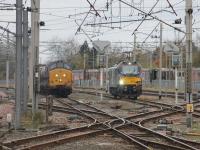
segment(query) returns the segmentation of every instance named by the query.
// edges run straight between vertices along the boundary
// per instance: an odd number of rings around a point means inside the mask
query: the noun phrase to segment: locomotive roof
[[[65,61],[61,60],[56,60],[58,61],[54,61],[50,62],[47,64],[48,66],[53,64],[61,62],[59,63],[66,63],[67,64]]]
[[[114,69],[119,67],[123,65],[139,65],[140,66],[137,62],[123,61],[121,62],[118,64],[117,64],[110,68],[108,69]]]
[[[138,65],[138,63],[136,62],[127,61],[123,61],[119,63],[118,66],[123,65]]]
[[[49,69],[52,65],[60,63],[66,64],[64,66],[66,67],[64,68],[71,69],[70,65],[64,61],[62,60],[56,60],[58,61],[54,61],[47,64],[47,66]]]

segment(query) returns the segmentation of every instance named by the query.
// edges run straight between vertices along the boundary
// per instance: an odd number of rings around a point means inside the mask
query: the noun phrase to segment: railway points
[[[156,149],[162,149],[162,147],[165,147],[177,149],[198,149],[197,143],[187,142],[191,144],[182,145],[178,142],[179,144],[175,146],[171,146],[166,143],[173,139],[169,138],[166,142],[164,142],[166,139],[159,142],[150,140],[150,135],[148,130],[150,129],[154,130],[163,136],[166,135],[170,137],[175,136],[186,135],[175,130],[170,125],[178,127],[183,120],[184,116],[183,112],[184,108],[180,106],[180,108],[173,108],[171,104],[167,104],[150,100],[142,100],[144,101],[136,100],[135,101],[127,99],[119,100],[120,99],[114,100],[108,95],[104,95],[104,100],[100,101],[94,91],[92,95],[91,90],[83,90],[83,88],[81,93],[77,91],[77,93],[72,95],[68,98],[58,98],[54,97],[53,115],[57,113],[61,115],[56,115],[53,117],[60,116],[60,120],[52,120],[52,124],[61,123],[62,125],[67,124],[67,129],[55,131],[55,127],[49,127],[49,130],[43,131],[45,133],[40,133],[41,135],[33,136],[35,137],[26,138],[20,140],[4,142],[4,146],[15,148],[12,146],[21,147],[28,147],[32,149],[36,149],[39,147],[48,147],[48,145],[52,145],[60,147],[61,143],[63,143],[63,140],[70,141],[65,144],[62,144],[63,146],[71,144],[70,146],[74,147],[73,144],[73,139],[80,139],[80,142],[84,142],[87,138],[91,142],[91,137],[95,138],[94,142],[95,141],[106,134],[106,138],[109,134],[109,137],[116,133],[122,135],[120,136],[113,139],[120,138],[122,143],[127,140],[130,142],[129,145],[133,145],[133,147],[141,147],[145,143]],[[169,128],[172,130],[165,129],[159,131],[159,125],[165,118],[170,124],[163,123]],[[67,116],[76,115],[72,120],[72,122],[68,121],[71,120],[68,116],[67,122],[63,123],[62,120],[62,116],[65,116],[63,119]],[[148,127],[147,133],[144,132],[140,133],[143,128],[139,130],[140,126],[144,126],[144,128]],[[28,140],[30,140],[41,142],[34,145],[30,145]],[[42,138],[43,134],[46,136],[51,136],[48,142],[45,137],[42,143]],[[53,133],[57,137],[57,133],[61,134],[59,139],[58,137],[56,141],[54,141]],[[121,105],[120,109],[112,106],[117,103],[113,101],[117,101],[118,105]],[[84,125],[88,131],[81,132],[81,129]],[[43,102],[40,108],[45,109],[45,103]],[[139,145],[134,143],[136,141],[140,143]],[[141,109],[145,109],[142,113]],[[133,107],[135,111],[131,110]],[[197,118],[197,120],[200,116],[200,114]],[[93,130],[97,128],[99,130]],[[68,134],[72,132],[72,135]],[[69,136],[65,136],[66,133]],[[128,131],[129,134],[125,133]],[[198,103],[196,105],[198,108]],[[134,106],[129,106],[132,104]],[[92,127],[98,125],[97,127]],[[133,134],[131,134],[133,129]],[[40,141],[38,139],[41,137]],[[125,143],[121,145],[122,147]],[[157,136],[160,138],[160,135]],[[134,128],[131,126],[135,126]],[[118,128],[120,129],[118,132]],[[110,144],[112,145],[112,141]]]
[[[0,149],[7,150],[15,149],[20,150],[60,150],[64,149],[77,150],[139,150],[200,150],[200,62],[199,11],[199,2],[188,0],[151,0],[147,1],[141,0],[88,0],[84,1],[64,0],[52,1],[42,0],[1,0],[0,5],[1,14],[0,25],[1,34],[0,39]]]

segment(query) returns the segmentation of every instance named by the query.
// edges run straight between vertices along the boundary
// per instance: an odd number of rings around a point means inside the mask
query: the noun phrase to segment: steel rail
[[[24,138],[15,140],[7,141],[8,142],[3,142],[3,146],[4,145],[8,147],[18,146],[22,144],[27,143],[34,141],[37,141],[46,140],[50,138],[48,137],[61,136],[64,134],[69,134],[78,132],[82,132],[93,129],[97,128],[101,128],[106,127],[103,123],[99,123],[97,124],[93,124],[89,126],[87,125],[77,128],[69,129],[62,130],[49,133],[40,135],[38,136],[33,136],[28,138]]]
[[[165,136],[158,133],[150,129],[145,128],[155,134],[159,135],[159,136],[163,137],[168,140],[177,142],[178,143],[183,145],[184,147],[192,149],[196,149],[195,148],[191,146],[176,140],[168,136]],[[174,112],[167,114],[162,115],[164,116],[169,115],[179,112],[183,112],[184,109],[180,106],[176,107],[178,108],[173,108],[172,105],[165,104],[165,106],[166,106],[170,107],[174,109]],[[125,119],[123,119],[129,122],[134,124],[134,123],[129,121]],[[154,118],[158,118],[160,116],[157,116]],[[159,103],[159,105],[163,105],[161,104]],[[143,126],[139,125],[140,126],[142,127]]]
[[[195,148],[191,146],[179,141],[172,138],[168,136],[165,136],[150,129],[144,127],[140,125],[138,125],[128,120],[124,119],[122,119],[129,123],[133,125],[135,125],[139,127],[139,128],[154,134],[155,135],[156,135],[165,139],[171,142],[174,142],[178,144],[183,146],[183,147],[195,150]],[[113,131],[117,132],[117,133],[122,135],[122,132],[118,131],[116,131],[116,128],[114,128],[110,127],[113,129]],[[124,133],[125,136],[130,138],[131,139],[128,135],[129,134],[126,134]],[[120,126],[124,126],[124,123],[120,124],[122,125],[118,125]],[[122,118],[116,117],[120,119]],[[107,126],[109,127],[111,126]]]
[[[181,141],[187,144],[192,145],[197,148],[200,149],[200,142],[197,142],[185,139],[179,137],[173,136],[171,137],[177,140]]]
[[[110,129],[105,130],[107,129],[103,130],[101,130],[97,131],[99,130],[94,131],[90,131],[87,133],[85,133],[77,135],[71,137],[67,137],[51,140],[53,141],[49,141],[42,143],[36,144],[25,147],[20,148],[17,150],[42,150],[46,148],[46,147],[50,147],[51,145],[51,147],[55,145],[64,144],[64,143],[74,141],[79,140],[90,137],[94,137],[96,135],[101,135],[105,133],[104,131],[108,132]]]
[[[144,126],[145,123],[150,121],[153,120],[157,119],[157,118],[169,116],[177,114],[175,115],[180,114],[184,113],[180,111],[175,111],[173,112],[165,113],[160,115],[148,117],[143,119],[138,122],[138,123],[140,126]]]
[[[175,145],[179,144],[177,145],[184,147],[182,148],[186,148],[192,150],[197,150],[196,148],[190,145],[188,145],[178,140],[172,138],[168,136],[163,135],[155,131],[145,127],[139,125],[130,121],[126,120],[127,122],[127,124],[122,126],[120,126],[114,127],[119,130],[122,129],[129,127],[127,126],[131,127],[130,126],[134,129],[134,128],[138,128],[138,130],[141,130],[145,132],[146,133],[155,135],[152,137],[156,136],[160,138],[162,138],[169,142],[169,143],[173,143]]]
[[[161,149],[159,148],[166,149],[181,150],[188,150],[186,148],[178,147],[180,146],[175,146],[163,143],[155,142],[149,140],[145,140],[141,138],[131,135],[130,136],[135,139],[136,139],[141,142],[146,144],[147,145],[151,146],[152,147],[158,148]]]
[[[53,104],[52,109],[57,112],[61,112],[73,114],[77,114],[81,115],[81,113],[76,111],[77,110],[73,110],[75,109],[59,106],[54,105]],[[93,114],[102,115],[106,116],[111,117],[111,116],[107,114],[102,112],[92,111],[93,110],[79,109],[82,111],[86,113]],[[39,108],[45,109],[46,108],[46,104],[42,103],[39,103]],[[31,107],[31,105],[27,105],[30,107]]]
[[[126,140],[132,143],[132,142],[138,146],[144,149],[144,148],[147,149],[151,149],[148,147],[144,144],[143,144],[137,140],[131,137],[126,133],[124,133],[116,129],[116,127],[113,128],[111,124],[110,124],[111,126],[104,124],[100,124],[105,127],[110,131],[110,130],[112,131],[116,134],[121,135],[119,136]],[[131,122],[125,119],[113,116],[112,114],[111,116],[120,119],[118,120],[123,120],[122,123],[117,126],[125,127],[126,126],[125,123],[126,122],[133,125],[137,125],[134,127],[139,127],[137,128],[142,129],[146,131],[150,132],[150,131],[155,134],[155,135],[160,136],[162,137],[164,135],[160,135],[156,132],[151,130],[149,131],[149,129],[145,129],[145,128],[133,123],[134,122]],[[189,148],[190,149],[194,149],[194,148],[186,144],[182,143],[179,141],[172,139],[171,139],[168,137],[164,137],[166,139],[170,141],[171,143],[172,141],[182,145],[185,147]],[[80,110],[78,112],[85,114],[84,113],[84,112]],[[55,144],[57,142],[55,141],[51,141]],[[106,113],[101,110],[99,111],[101,112]],[[65,140],[60,139],[60,141],[64,141]],[[95,124],[94,124],[90,126],[95,126]],[[98,132],[102,133],[101,131]],[[90,116],[88,115],[87,115],[85,116]],[[107,130],[105,129],[104,129],[105,131]],[[82,135],[80,136],[85,136],[83,135]],[[49,143],[47,144],[52,144],[50,143]],[[91,133],[92,135],[92,132]],[[59,144],[59,141],[58,142]]]
[[[105,127],[106,126],[116,133],[122,138],[128,141],[129,142],[136,144],[138,146],[143,149],[147,149],[149,150],[151,149],[147,146],[132,138],[126,134],[119,131],[114,128],[113,128],[106,124],[107,120],[106,122],[104,122]],[[100,112],[107,113],[103,111],[98,109],[95,107],[93,107],[89,105],[82,103],[81,103],[78,101],[75,102],[77,102],[84,105],[89,107],[90,108],[94,108],[95,110],[99,110]],[[119,120],[123,120],[123,118],[115,117],[117,116],[109,115],[115,118],[118,118]],[[79,110],[79,112],[85,113],[83,112]],[[72,99],[74,101],[76,100]],[[74,108],[73,105],[72,107]],[[60,100],[59,102],[61,102]],[[124,125],[123,123],[122,125]],[[67,105],[68,107],[68,104]]]
[[[72,108],[78,112],[88,117],[93,119],[94,120],[93,124],[98,123],[100,123],[100,121],[97,121],[99,120],[93,117],[92,118],[90,114],[89,116],[86,112],[84,112],[80,109],[75,108],[77,107],[72,106],[65,101],[61,101],[60,99],[54,99],[57,101],[63,104],[64,105],[68,106]],[[104,116],[109,117],[111,118],[109,119],[114,119],[112,118],[114,117],[107,114],[104,112],[100,114],[97,114],[106,117]],[[81,103],[77,101],[78,103],[86,106],[88,105]],[[101,112],[103,111],[98,111]],[[106,119],[108,119],[107,117]]]

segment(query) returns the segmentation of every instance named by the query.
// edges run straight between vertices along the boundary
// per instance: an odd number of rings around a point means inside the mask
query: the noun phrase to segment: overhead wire
[[[144,19],[134,19],[135,20],[123,20],[117,21],[113,21],[112,24],[121,23],[134,22],[140,21]],[[109,24],[112,22],[103,22],[99,23],[92,23],[94,24],[90,23],[85,24],[85,26],[92,26],[105,24]],[[146,20],[154,20],[152,19],[145,19]]]
[[[160,23],[158,23],[155,27],[145,39],[142,43],[145,43],[146,41],[157,28],[158,27]]]
[[[88,34],[81,28],[79,29],[83,31],[83,32],[90,41],[91,43],[92,41],[92,40]],[[79,26],[80,26],[76,21],[75,19],[75,23]]]
[[[81,23],[78,27],[77,32],[76,30],[75,36],[81,29],[81,27],[88,16],[92,8],[90,6],[90,8],[88,12],[84,18]],[[95,0],[93,3],[94,6],[97,0]],[[77,25],[77,22],[76,23]]]
[[[66,19],[67,18],[68,20],[67,16],[66,18],[63,19]],[[185,0],[183,0],[183,1],[184,1]],[[114,7],[113,6],[113,8],[114,8]],[[158,8],[158,7],[157,6],[157,8]],[[56,29],[55,28],[55,30],[56,30]],[[111,31],[112,31],[112,30],[111,29]]]
[[[170,0],[167,0],[167,1],[169,5],[170,8],[171,6],[171,8],[176,16],[177,16],[177,14],[173,7],[169,1]]]
[[[51,16],[60,17],[64,18],[65,19],[70,17],[63,16],[53,15],[51,12],[50,14],[44,13],[39,13],[42,14]],[[181,2],[182,2],[182,1],[181,0]],[[180,2],[179,1],[179,3],[180,3]],[[177,4],[178,4],[178,3],[177,2]],[[127,15],[127,17],[128,17],[128,16]]]
[[[135,33],[139,28],[145,20],[151,13],[157,4],[158,4],[159,0],[157,0],[155,4],[153,6],[148,13],[147,15],[146,13],[143,19],[140,23],[136,28],[132,34],[132,35],[135,34]]]
[[[168,26],[176,30],[185,34],[185,31],[182,30],[176,27],[175,27],[168,23],[162,20],[157,17],[147,13],[139,9],[134,6],[133,6],[126,2],[122,0],[118,0],[125,4],[131,7],[132,7],[140,12],[141,12],[146,15],[147,15],[156,20],[163,23]]]
[[[174,4],[172,5],[174,6],[179,4],[183,2],[184,1],[180,1]],[[106,26],[104,26],[104,27],[108,27]],[[178,30],[180,29],[178,28],[177,28]],[[128,24],[127,26],[129,26]],[[175,26],[174,28],[176,28]],[[166,6],[166,8],[167,8],[167,7]],[[163,11],[164,11],[164,10],[163,9]],[[125,24],[125,26],[126,26],[126,25]],[[123,27],[122,26],[122,28],[123,28]],[[184,32],[184,31],[183,30],[183,32]],[[103,27],[103,26],[102,26],[102,27]]]
[[[6,31],[8,32],[8,30],[9,22],[6,27],[3,31],[1,35],[0,36],[1,39]]]

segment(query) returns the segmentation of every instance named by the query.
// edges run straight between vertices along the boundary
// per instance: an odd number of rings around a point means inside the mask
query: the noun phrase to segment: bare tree
[[[2,38],[0,42],[0,79],[5,79],[6,69],[6,61],[9,60],[10,64],[10,77],[13,78],[15,69],[15,44],[12,42],[13,43],[9,42],[9,46],[6,40]]]
[[[59,39],[56,37],[54,38],[48,42],[49,44],[48,48],[47,49],[50,53],[51,51],[51,57],[50,55],[49,61],[62,60],[66,61],[67,62],[71,63],[72,56],[76,54],[79,50],[79,47],[78,42],[73,39],[69,39],[66,41]]]

